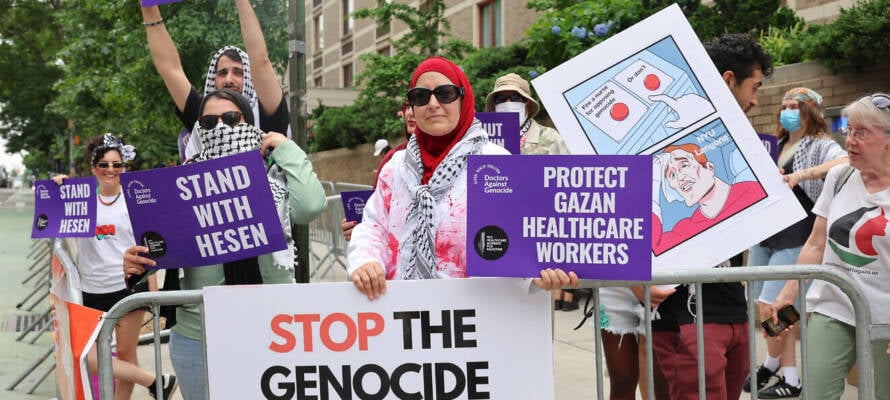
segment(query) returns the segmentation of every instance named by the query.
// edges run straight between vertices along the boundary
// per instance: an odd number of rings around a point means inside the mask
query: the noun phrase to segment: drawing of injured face
[[[671,155],[665,168],[664,176],[669,186],[677,192],[684,200],[687,206],[691,206],[697,203],[710,200],[718,186],[728,186],[727,184],[715,176],[713,163],[710,163],[698,145],[687,143],[687,144],[667,146],[664,153]]]

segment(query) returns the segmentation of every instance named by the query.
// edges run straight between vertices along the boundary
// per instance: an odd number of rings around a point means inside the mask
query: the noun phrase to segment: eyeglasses
[[[106,162],[102,161],[104,162],[99,162],[94,165],[99,168],[106,169],[110,166],[114,168],[115,169],[119,169],[123,168],[124,164],[121,162]]]
[[[441,85],[432,90],[421,87],[415,87],[407,92],[406,96],[409,103],[415,106],[424,106],[428,104],[432,95],[434,95],[440,104],[448,104],[453,102],[464,95],[464,89],[454,85]]]
[[[841,129],[840,132],[843,136],[849,136],[859,141],[865,141],[872,137],[875,133],[871,131],[864,128],[850,128],[849,126]]]
[[[216,127],[218,121],[221,119],[223,123],[232,127],[236,126],[241,121],[242,113],[238,111],[230,111],[224,113],[221,115],[205,115],[200,117],[199,122],[200,127],[206,130],[210,130]]]
[[[494,104],[500,104],[506,102],[518,102],[525,103],[528,101],[524,97],[517,93],[511,94],[499,94],[495,95],[494,100]]]

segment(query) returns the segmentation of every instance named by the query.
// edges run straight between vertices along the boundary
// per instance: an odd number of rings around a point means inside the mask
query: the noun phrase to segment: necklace
[[[114,198],[114,199],[109,202],[104,201],[101,196],[99,192],[99,188],[97,186],[96,194],[97,192],[97,197],[100,203],[106,206],[110,206],[112,205],[118,200],[122,193],[122,191],[118,192],[118,193]]]

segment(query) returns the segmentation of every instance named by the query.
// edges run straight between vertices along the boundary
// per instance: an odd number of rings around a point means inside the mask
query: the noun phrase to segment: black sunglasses
[[[113,167],[115,169],[119,169],[123,168],[124,164],[121,162],[111,162],[113,163],[105,162],[101,162],[95,163],[96,167],[105,169],[109,168],[109,166]]]
[[[524,97],[517,93],[507,95],[505,94],[498,94],[494,96],[494,103],[499,104],[510,101],[511,102],[518,102],[525,103],[528,101]]]
[[[204,115],[199,118],[199,126],[206,130],[210,130],[216,127],[218,121],[221,119],[223,123],[232,127],[236,126],[241,121],[242,113],[238,111],[230,111],[224,113],[221,115]]]
[[[464,89],[454,85],[442,85],[432,89],[433,90],[421,87],[416,87],[409,90],[406,96],[409,103],[415,106],[424,106],[428,104],[431,97],[434,94],[437,100],[441,104],[445,104],[452,103],[460,97],[464,95]]]

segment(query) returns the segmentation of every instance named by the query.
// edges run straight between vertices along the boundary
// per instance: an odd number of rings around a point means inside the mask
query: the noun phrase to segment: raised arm
[[[178,52],[163,22],[158,6],[142,7],[143,19],[150,51],[156,69],[163,80],[177,108],[180,112],[184,110],[191,85],[183,69]]]
[[[250,61],[251,75],[258,97],[263,108],[261,111],[266,115],[272,115],[279,106],[283,98],[283,92],[269,57],[265,41],[260,24],[249,0],[236,0],[242,36]]]

